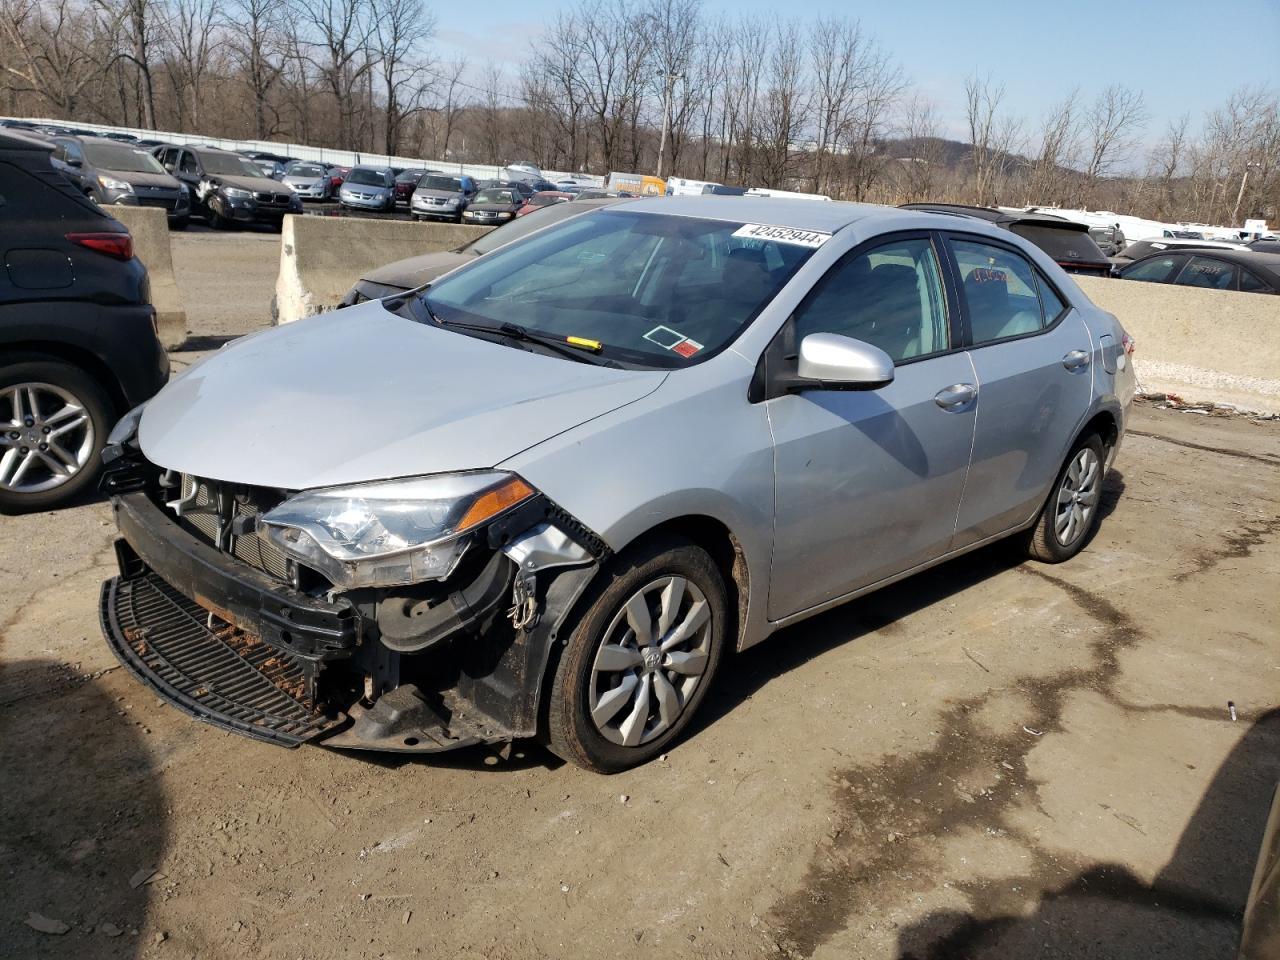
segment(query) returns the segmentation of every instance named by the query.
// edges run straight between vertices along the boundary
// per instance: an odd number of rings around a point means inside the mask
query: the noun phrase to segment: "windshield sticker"
[[[703,345],[695,341],[687,338],[673,347],[671,349],[682,357],[689,358],[693,356],[703,348]]]
[[[765,240],[813,248],[819,248],[832,237],[830,233],[759,224],[745,224],[731,235],[735,237]]]
[[[644,335],[644,339],[648,340],[668,350],[674,349],[676,345],[686,340],[683,334],[664,326],[658,326]]]

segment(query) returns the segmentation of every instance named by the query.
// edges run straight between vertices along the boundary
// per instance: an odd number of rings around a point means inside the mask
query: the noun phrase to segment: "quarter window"
[[[1235,289],[1234,266],[1225,262],[1193,255],[1179,274],[1174,283],[1181,285],[1224,290]]]
[[[952,247],[959,269],[963,291],[968,310],[972,342],[977,345],[1037,332],[1045,326],[1047,312],[1041,304],[1033,268],[1023,257],[1004,248],[974,241],[954,240]],[[1050,314],[1047,319],[1051,321],[1060,310]]]
[[[835,333],[878,346],[897,363],[948,349],[949,343],[946,308],[938,259],[929,239],[913,239],[893,242],[841,262],[825,275],[813,295],[800,307],[795,319],[797,341],[812,333]]]
[[[1266,293],[1270,292],[1270,288],[1265,284],[1256,276],[1247,270],[1241,268],[1240,275],[1239,289],[1244,292],[1253,292]]]
[[[179,168],[182,172],[194,174],[198,173],[198,166],[194,155],[189,151],[183,151],[181,155],[180,167]]]

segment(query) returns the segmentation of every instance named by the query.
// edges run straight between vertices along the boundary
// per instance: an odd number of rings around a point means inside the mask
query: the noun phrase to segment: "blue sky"
[[[915,86],[935,104],[952,137],[963,133],[963,78],[976,70],[1006,84],[1009,109],[1033,123],[1046,107],[1078,86],[1086,100],[1111,82],[1123,82],[1142,91],[1152,118],[1144,140],[1156,142],[1167,121],[1189,110],[1194,124],[1241,85],[1280,82],[1280,0],[1057,0],[981,0],[909,0],[902,2],[859,0],[704,0],[707,13],[750,13],[768,17],[784,15],[803,21],[822,15],[841,15],[858,19],[900,62]],[[477,67],[486,59],[500,57],[517,63],[557,11],[571,5],[557,0],[487,0],[480,15],[471,14],[454,23],[450,7],[438,8],[438,41],[447,54],[462,53]],[[495,38],[494,24],[503,24],[507,30]]]

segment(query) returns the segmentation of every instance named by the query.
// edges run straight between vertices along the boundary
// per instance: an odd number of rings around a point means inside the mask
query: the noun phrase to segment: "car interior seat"
[[[971,333],[976,344],[1032,332],[1040,328],[1039,317],[1031,311],[1017,309],[1009,294],[1007,273],[1003,270],[989,267],[975,267],[969,271],[964,280],[964,293],[969,309]]]

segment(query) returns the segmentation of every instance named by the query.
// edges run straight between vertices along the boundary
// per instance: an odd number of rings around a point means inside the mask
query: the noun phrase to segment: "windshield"
[[[304,163],[296,163],[291,165],[287,169],[287,175],[297,177],[306,177],[319,178],[326,176],[326,171],[324,167],[318,164]]]
[[[408,182],[415,183],[423,176],[423,172],[419,170],[408,170],[402,172],[396,177],[396,181],[402,183]]]
[[[93,167],[122,172],[165,174],[164,168],[155,158],[145,151],[127,145],[86,142],[82,144],[85,157]]]
[[[350,184],[363,185],[386,186],[383,175],[377,171],[366,169],[355,169],[346,177],[346,182]]]
[[[205,171],[210,174],[262,178],[262,172],[253,162],[232,154],[208,153],[201,153],[200,158]]]
[[[422,177],[418,184],[419,189],[438,190],[452,192],[462,192],[463,187],[460,179],[452,177],[427,175]]]
[[[1058,262],[1082,262],[1093,263],[1106,262],[1106,257],[1086,230],[1075,230],[1020,223],[1015,223],[1010,226],[1010,231],[1024,238],[1042,249]]]
[[[582,215],[496,251],[430,287],[422,294],[430,311],[443,320],[487,324],[516,323],[530,331],[560,338],[572,336],[600,341],[604,357],[649,367],[676,368],[692,364],[726,347],[785,284],[814,251],[808,246],[733,235],[743,223],[613,211]]]
[[[485,189],[476,195],[474,202],[476,204],[510,204],[515,202],[515,193],[509,190]]]

